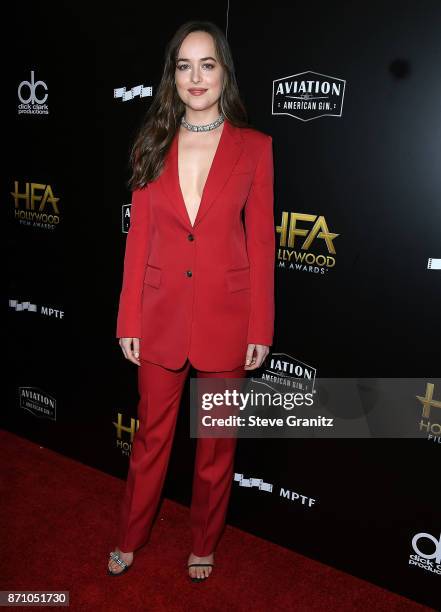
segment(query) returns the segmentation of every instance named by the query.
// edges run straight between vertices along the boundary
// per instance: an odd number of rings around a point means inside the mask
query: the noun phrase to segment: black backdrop
[[[129,145],[151,98],[138,93],[130,101],[114,96],[114,89],[142,85],[155,91],[160,78],[165,44],[180,23],[192,18],[212,19],[226,31],[234,55],[239,86],[253,125],[273,136],[275,165],[275,221],[280,227],[284,213],[322,216],[330,232],[335,233],[333,266],[282,267],[287,250],[304,257],[331,256],[325,241],[317,236],[308,248],[302,248],[304,237],[296,236],[292,249],[282,244],[276,227],[276,336],[272,350],[289,363],[305,364],[319,376],[439,377],[441,271],[428,268],[428,258],[441,258],[440,154],[441,50],[441,4],[437,1],[390,2],[284,3],[266,6],[232,0],[209,8],[206,3],[190,2],[180,6],[126,2],[121,5],[58,2],[55,7],[21,2],[5,53],[4,119],[10,136],[6,152],[6,173],[2,181],[9,277],[7,327],[11,334],[6,410],[2,411],[4,427],[109,473],[125,478],[137,406],[136,366],[124,361],[114,334],[127,226],[122,220],[131,196],[126,187]],[[415,551],[411,538],[423,532],[440,539],[439,437],[421,440],[326,440],[322,439],[246,440],[239,441],[229,523],[436,608],[441,566],[430,571],[408,563]],[[278,83],[297,81],[302,78],[341,81],[345,93],[337,100],[341,113],[312,117],[306,110],[278,115],[280,96],[272,95]],[[190,501],[195,439],[189,439],[188,383],[184,394],[164,495],[188,505]],[[42,212],[58,213],[54,224],[39,225],[23,198],[15,198],[16,180],[19,194],[33,188],[39,199],[52,193],[58,202],[46,201]],[[39,99],[47,91],[46,109],[23,113],[17,89],[22,82],[32,80],[41,82],[34,91]],[[417,545],[425,555],[433,554],[435,544],[426,538]],[[296,227],[312,230],[313,222],[300,219]]]

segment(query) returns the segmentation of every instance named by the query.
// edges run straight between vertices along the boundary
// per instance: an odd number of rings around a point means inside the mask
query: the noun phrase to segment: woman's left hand
[[[253,370],[259,368],[262,364],[264,360],[269,353],[269,347],[265,345],[255,344],[248,344],[248,347],[246,355],[246,360],[244,368],[246,370]]]

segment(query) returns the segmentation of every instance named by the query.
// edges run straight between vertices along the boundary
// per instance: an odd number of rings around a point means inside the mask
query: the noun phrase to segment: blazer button
[[[186,273],[188,277],[191,277],[192,276],[192,272],[191,270],[187,270]]]
[[[188,239],[189,241],[193,241],[194,239],[194,235],[190,233],[189,235],[188,233]]]

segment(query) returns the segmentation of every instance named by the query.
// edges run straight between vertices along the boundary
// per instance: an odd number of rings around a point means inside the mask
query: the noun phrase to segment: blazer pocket
[[[237,269],[233,269],[227,270],[226,274],[227,284],[229,291],[233,292],[250,288],[250,270],[249,266]]]
[[[150,286],[157,288],[160,286],[161,278],[161,273],[162,273],[161,269],[150,265],[147,265],[144,279],[144,283]]]

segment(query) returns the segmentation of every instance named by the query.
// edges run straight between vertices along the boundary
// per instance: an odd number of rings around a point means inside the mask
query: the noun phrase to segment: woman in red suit
[[[167,47],[164,70],[160,85],[132,148],[131,159],[133,172],[129,185],[132,191],[131,222],[127,238],[116,332],[124,357],[138,365],[139,427],[134,438],[126,487],[120,510],[117,546],[109,558],[108,573],[119,576],[133,564],[133,552],[147,542],[166,474],[182,390],[191,364],[199,377],[241,378],[262,365],[273,339],[274,309],[274,239],[272,137],[249,126],[237,87],[230,49],[222,31],[212,22],[191,21],[180,27]],[[187,561],[189,576],[196,582],[208,577],[214,565],[214,551],[223,529],[232,482],[236,438],[198,438],[190,515],[192,550]]]

